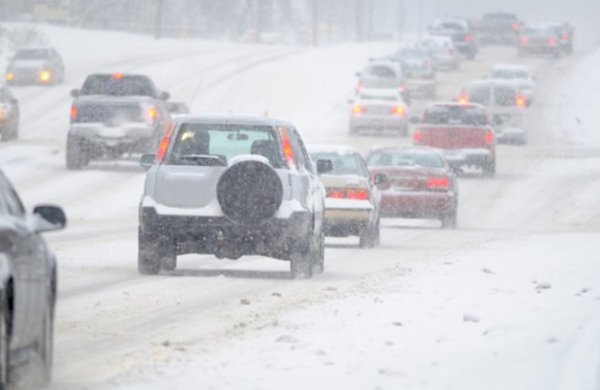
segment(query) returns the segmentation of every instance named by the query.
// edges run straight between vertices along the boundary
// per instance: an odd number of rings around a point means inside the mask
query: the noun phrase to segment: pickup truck
[[[447,102],[449,103],[436,103],[428,105],[421,120],[415,117],[411,118],[411,122],[418,124],[413,133],[413,138],[415,145],[428,146],[443,150],[447,161],[458,173],[466,166],[473,166],[480,167],[484,176],[494,176],[496,167],[495,148],[496,144],[494,133],[489,121],[485,107],[479,104]]]

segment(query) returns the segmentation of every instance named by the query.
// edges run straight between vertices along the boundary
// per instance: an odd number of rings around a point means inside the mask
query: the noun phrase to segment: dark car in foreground
[[[65,214],[59,207],[44,205],[35,207],[32,214],[26,212],[15,190],[0,169],[0,389],[9,389],[12,369],[26,363],[31,364],[36,376],[35,380],[41,384],[47,383],[51,377],[53,357],[53,326],[57,286],[57,267],[55,257],[40,234],[64,228],[66,224]]]
[[[381,195],[381,217],[428,218],[439,219],[445,228],[454,228],[457,224],[458,194],[457,182],[453,171],[440,151],[432,148],[424,147],[391,146],[372,149],[367,158],[367,164],[372,177],[384,176],[388,179],[378,185]]]
[[[96,74],[88,76],[81,89],[72,91],[75,98],[71,106],[70,117],[71,124],[67,137],[66,164],[68,169],[80,169],[88,165],[90,161],[104,158],[117,159],[127,154],[140,153],[149,153],[156,149],[160,140],[171,124],[171,117],[164,101],[169,95],[156,89],[151,79],[147,75],[115,74]]]
[[[19,133],[19,123],[20,117],[18,101],[7,87],[0,87],[0,141],[17,140]]]
[[[28,47],[18,50],[10,60],[7,67],[5,77],[6,83],[10,85],[15,84],[33,84],[48,85],[60,83],[64,82],[65,72],[65,67],[62,59],[60,55],[54,48],[48,47]]]
[[[472,103],[442,102],[431,104],[425,109],[422,119],[413,118],[413,122],[419,122],[413,133],[414,145],[427,146],[442,149],[446,159],[454,169],[459,170],[470,167],[479,167],[485,176],[494,176],[496,168],[496,145],[495,136],[488,118],[488,113],[483,105]]]
[[[214,255],[218,258],[236,259],[245,255],[259,255],[290,261],[291,276],[295,278],[311,277],[313,273],[324,272],[324,242],[323,225],[325,190],[317,175],[332,170],[331,160],[318,160],[314,166],[299,134],[291,123],[262,117],[229,116],[184,116],[175,118],[174,125],[161,142],[156,155],[142,156],[142,164],[149,169],[139,210],[139,242],[138,271],[143,274],[155,274],[162,270],[176,269],[178,255],[195,253]]]

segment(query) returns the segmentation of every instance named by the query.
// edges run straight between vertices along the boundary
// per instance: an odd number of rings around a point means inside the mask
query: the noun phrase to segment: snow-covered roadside
[[[253,336],[229,346],[208,358],[201,353],[185,365],[165,368],[137,386],[125,381],[115,389],[192,389],[201,384],[203,388],[234,389],[314,388],[383,389],[547,389],[556,388],[563,375],[564,361],[578,337],[586,332],[586,325],[597,330],[598,322],[587,324],[600,307],[600,289],[598,253],[600,249],[600,233],[528,235],[518,240],[494,242],[459,254],[449,253],[438,261],[395,267],[388,274],[361,281],[351,292],[339,293],[333,285],[324,292],[329,302],[285,316],[268,328],[254,331]],[[600,366],[600,355],[577,359],[577,373],[585,374]],[[599,351],[600,335],[594,331],[584,344],[588,351]]]

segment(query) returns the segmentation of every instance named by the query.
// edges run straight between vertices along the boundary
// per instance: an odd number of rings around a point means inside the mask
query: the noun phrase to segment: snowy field
[[[43,202],[62,204],[70,218],[68,230],[47,236],[59,259],[59,297],[56,324],[54,381],[50,389],[272,389],[281,388],[408,389],[528,389],[600,390],[600,122],[597,97],[600,92],[600,50],[584,51],[562,59],[518,58],[513,48],[485,47],[476,61],[463,63],[459,72],[438,74],[440,98],[451,99],[467,81],[484,76],[495,62],[523,62],[534,70],[538,83],[527,147],[498,146],[498,174],[494,179],[460,178],[459,229],[441,231],[436,221],[384,220],[380,248],[359,250],[356,239],[327,240],[325,273],[311,280],[289,281],[287,263],[254,256],[234,262],[206,256],[185,256],[176,271],[146,278],[137,274],[137,206],[145,174],[135,161],[95,163],[81,172],[68,172],[63,164],[71,89],[78,87],[88,73],[120,71],[147,73],[176,100],[186,101],[196,113],[209,111],[264,114],[289,119],[297,125],[307,143],[351,144],[364,151],[377,144],[410,142],[386,137],[349,137],[347,101],[354,86],[354,73],[371,57],[389,53],[395,45],[374,43],[305,48],[171,40],[155,41],[145,36],[44,27],[40,28],[63,55],[67,68],[67,83],[54,87],[14,87],[22,111],[21,141],[0,144],[0,165],[17,187],[28,206]]]

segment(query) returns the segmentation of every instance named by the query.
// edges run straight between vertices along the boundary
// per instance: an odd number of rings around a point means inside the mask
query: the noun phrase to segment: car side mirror
[[[333,169],[333,164],[332,160],[326,159],[320,159],[318,160],[317,161],[317,172],[320,176],[320,174],[324,174],[332,171]]]
[[[60,230],[66,228],[67,220],[64,211],[60,207],[49,205],[37,205],[33,211],[34,218],[33,227],[35,232],[37,233]]]
[[[167,101],[170,97],[170,93],[165,91],[161,91],[159,95],[159,99]]]
[[[383,173],[376,173],[373,180],[374,185],[378,185],[386,183],[388,180],[387,175],[386,175]]]
[[[140,166],[147,170],[149,170],[152,165],[154,165],[156,157],[155,154],[143,154],[140,159]]]
[[[421,123],[421,119],[417,116],[413,116],[409,118],[409,122],[412,124],[417,124]]]

